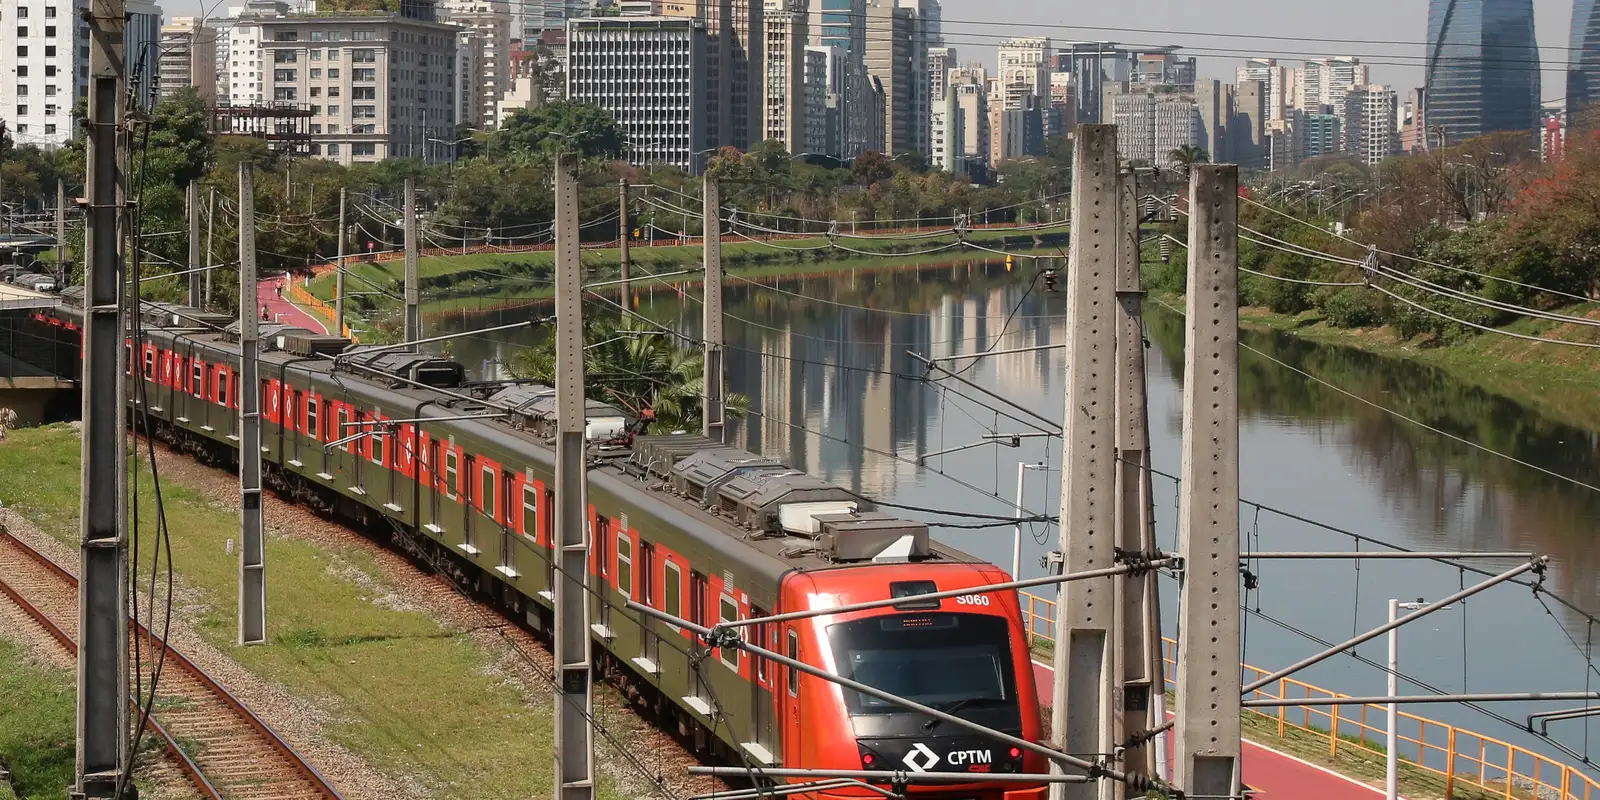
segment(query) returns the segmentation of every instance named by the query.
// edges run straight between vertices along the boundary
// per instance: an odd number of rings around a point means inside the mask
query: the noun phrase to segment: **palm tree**
[[[619,320],[609,318],[589,320],[585,333],[585,393],[589,398],[614,405],[642,417],[648,412],[654,416],[648,430],[654,434],[697,429],[702,425],[704,360],[701,351],[680,347],[671,337],[659,329],[630,317]],[[535,347],[525,348],[514,356],[509,371],[516,377],[554,384],[555,366],[554,339]],[[726,415],[731,418],[741,417],[750,403],[744,395],[730,394],[725,397]]]
[[[1202,148],[1185,144],[1169,152],[1169,160],[1177,165],[1183,176],[1187,179],[1194,165],[1199,164],[1209,163],[1209,154]]]

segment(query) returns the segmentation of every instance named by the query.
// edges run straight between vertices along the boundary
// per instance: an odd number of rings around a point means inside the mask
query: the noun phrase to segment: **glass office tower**
[[[1566,88],[1568,119],[1571,124],[1586,122],[1592,126],[1600,124],[1600,120],[1582,120],[1584,110],[1600,103],[1600,11],[1595,0],[1574,0]],[[1600,113],[1596,111],[1587,116]]]
[[[1428,46],[1426,68],[1426,117],[1431,142],[1435,130],[1443,129],[1448,144],[1499,131],[1534,131],[1540,114],[1540,73],[1539,54],[1535,39],[1532,0],[1430,0]]]

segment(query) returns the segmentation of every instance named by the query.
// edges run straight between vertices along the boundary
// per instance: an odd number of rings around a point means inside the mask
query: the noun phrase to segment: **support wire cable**
[[[1371,288],[1391,298],[1410,306],[1451,322],[1483,331],[1523,340],[1551,344],[1594,349],[1600,349],[1600,343],[1554,339],[1524,334],[1461,319],[1400,295],[1374,283]]]

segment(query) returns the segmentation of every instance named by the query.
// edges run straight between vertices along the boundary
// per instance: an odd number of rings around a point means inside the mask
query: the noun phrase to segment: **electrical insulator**
[[[1159,241],[1159,254],[1160,258],[1163,263],[1170,263],[1172,252],[1172,245],[1170,241],[1164,238]]]
[[[1054,268],[1048,268],[1043,271],[1043,278],[1046,291],[1053,292],[1057,290],[1057,270]]]

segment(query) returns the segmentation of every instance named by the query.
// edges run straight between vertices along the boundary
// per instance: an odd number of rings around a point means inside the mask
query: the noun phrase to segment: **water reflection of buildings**
[[[885,311],[849,307],[868,303],[879,290],[892,299],[906,291],[893,277],[861,276],[854,281],[830,281],[806,290],[821,303],[788,296],[776,304],[758,288],[728,300],[729,328],[736,349],[729,353],[731,389],[748,396],[752,413],[736,430],[738,444],[753,451],[780,454],[795,467],[868,493],[887,493],[918,478],[917,455],[939,447],[940,391],[921,380],[924,368],[906,352],[943,356],[984,348],[1026,288],[1011,280],[971,289],[970,293],[942,292],[925,312],[902,312],[903,304],[882,303]],[[1038,388],[1047,353],[1040,358],[1005,358],[1007,386]],[[1013,325],[1026,331],[1006,337],[1010,342],[1050,336],[1019,319]],[[950,278],[970,283],[974,279],[966,267],[952,268]]]

